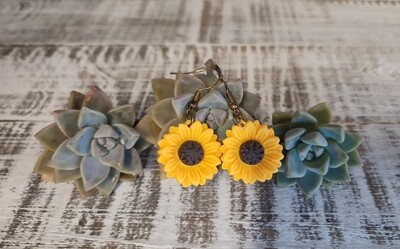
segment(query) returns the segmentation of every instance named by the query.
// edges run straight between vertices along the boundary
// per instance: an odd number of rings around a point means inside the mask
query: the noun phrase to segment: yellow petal
[[[196,140],[197,141],[203,145],[207,144],[212,138],[214,131],[212,129],[208,129],[206,130],[201,133],[201,137],[200,135]]]
[[[200,122],[199,121],[195,121],[190,127],[190,139],[192,139],[193,140],[199,138],[203,130],[203,128]]]
[[[254,139],[256,136],[256,130],[255,126],[253,122],[247,122],[245,126],[246,136],[247,134],[247,139]]]
[[[179,124],[178,128],[179,134],[182,140],[183,141],[187,141],[190,136],[190,130],[188,126],[183,124]]]
[[[182,144],[182,140],[180,136],[176,134],[165,134],[164,136],[164,140],[166,140],[169,144],[169,145],[173,146],[177,146],[178,147]]]

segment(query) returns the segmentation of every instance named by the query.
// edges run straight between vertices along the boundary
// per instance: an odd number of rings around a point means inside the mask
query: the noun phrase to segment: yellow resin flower
[[[266,125],[260,124],[260,121],[247,121],[244,126],[236,125],[226,132],[227,138],[224,139],[221,148],[222,154],[222,168],[228,170],[229,174],[237,181],[241,179],[246,184],[252,184],[256,181],[260,181],[263,182],[272,178],[273,173],[276,173],[281,165],[281,161],[284,157],[282,153],[283,148],[279,143],[279,138],[274,135],[274,131]]]
[[[178,127],[174,126],[170,127],[169,131],[158,143],[159,148],[157,161],[163,165],[163,169],[167,174],[167,178],[176,178],[177,181],[185,187],[192,185],[196,186],[205,184],[207,179],[212,179],[217,172],[217,166],[221,163],[220,159],[221,153],[220,148],[221,144],[217,141],[217,137],[212,129],[208,128],[206,124],[202,124],[198,121],[195,121],[192,125],[188,126],[188,123],[178,125]]]

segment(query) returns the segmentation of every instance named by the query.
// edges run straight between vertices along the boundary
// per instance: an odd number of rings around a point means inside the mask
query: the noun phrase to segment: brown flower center
[[[263,146],[257,141],[253,140],[250,140],[245,142],[240,146],[239,153],[240,157],[243,162],[250,165],[255,165],[262,161],[264,157],[265,151]]]
[[[201,162],[204,157],[204,151],[200,143],[199,143],[195,141],[186,141],[179,147],[178,154],[179,158],[184,164],[189,165],[195,165]]]

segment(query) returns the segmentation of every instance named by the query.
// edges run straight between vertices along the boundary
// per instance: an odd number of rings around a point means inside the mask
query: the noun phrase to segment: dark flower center
[[[204,151],[200,143],[193,141],[185,141],[180,147],[178,151],[178,154],[179,158],[184,164],[189,165],[195,165],[201,162],[204,157]]]
[[[257,141],[253,140],[249,140],[244,143],[240,146],[239,153],[241,160],[245,163],[251,165],[255,165],[262,161],[264,157],[265,151],[263,146]]]

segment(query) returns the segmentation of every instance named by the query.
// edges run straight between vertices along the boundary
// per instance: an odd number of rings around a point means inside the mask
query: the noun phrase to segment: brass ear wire
[[[221,76],[222,72],[216,64],[212,64],[217,66],[219,70],[219,71],[216,69],[212,67],[205,67],[193,70],[193,71],[181,73],[179,74],[193,74],[205,72],[207,69],[211,69],[217,72],[218,73],[218,77],[216,81],[211,85],[207,87],[198,89],[195,93],[192,100],[188,105],[186,112],[187,119],[190,120],[189,127],[195,122],[195,113],[197,110],[197,105],[201,98],[201,94],[203,91],[207,91],[212,89],[218,85],[221,81]],[[178,74],[178,72],[170,72],[170,74]]]

